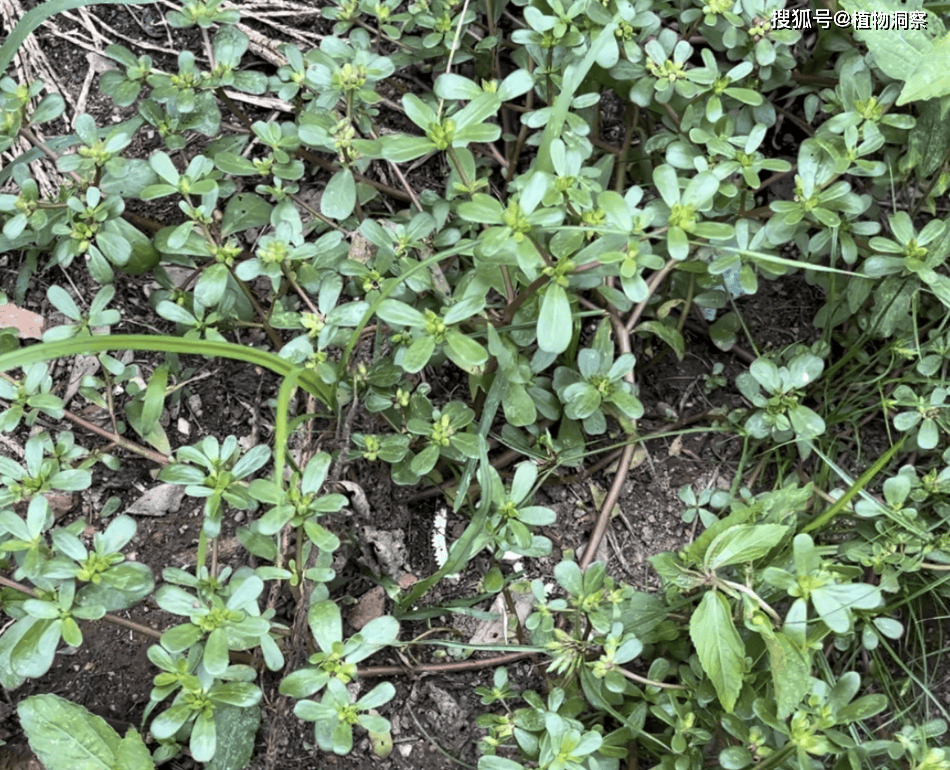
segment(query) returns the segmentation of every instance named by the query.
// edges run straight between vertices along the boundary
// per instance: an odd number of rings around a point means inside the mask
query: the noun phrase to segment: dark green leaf
[[[246,193],[239,193],[230,199],[225,210],[222,222],[222,235],[227,236],[269,223],[273,207],[256,194]]]

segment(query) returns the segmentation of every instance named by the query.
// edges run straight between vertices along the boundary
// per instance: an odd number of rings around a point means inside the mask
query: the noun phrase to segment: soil
[[[458,673],[392,677],[398,695],[380,711],[392,722],[395,748],[386,760],[373,755],[364,732],[348,757],[329,756],[314,748],[311,728],[291,715],[273,677],[266,681],[262,723],[251,768],[263,770],[274,757],[278,768],[319,769],[435,770],[476,765],[479,733],[474,718],[484,711],[474,688],[491,684],[491,669]],[[650,440],[627,479],[615,519],[597,555],[617,579],[650,591],[658,584],[646,559],[657,552],[679,548],[694,536],[696,525],[683,522],[679,488],[728,487],[733,481],[741,443],[712,434],[692,434],[680,441]],[[84,644],[76,650],[61,650],[48,674],[4,694],[7,708],[0,708],[0,738],[17,745],[25,742],[15,716],[15,703],[33,693],[56,693],[120,725],[140,725],[156,672],[145,653],[154,640],[101,621],[83,624]],[[342,477],[365,491],[370,515],[356,511],[335,521],[340,536],[351,543],[348,561],[337,570],[351,600],[359,600],[376,586],[369,574],[379,570],[382,551],[403,553],[399,567],[416,576],[430,575],[434,568],[430,533],[440,498],[420,498],[418,491],[393,487],[384,468],[351,463]],[[277,379],[251,366],[194,359],[191,380],[171,409],[166,430],[173,448],[204,437],[235,435],[251,444],[272,441],[273,414],[267,402],[276,396]],[[54,19],[57,30],[43,26],[35,36],[56,72],[65,73],[60,84],[68,105],[77,105],[89,66],[88,49],[103,50],[116,32],[125,38],[117,41],[171,68],[173,49],[202,50],[200,32],[173,30],[159,24],[152,6],[98,5]],[[740,406],[725,400],[724,390],[706,392],[704,378],[718,361],[730,383],[747,365],[736,352],[722,353],[690,322],[687,358],[680,362],[667,351],[637,342],[639,386],[648,413],[638,427],[647,435],[716,408]],[[523,560],[527,577],[548,576],[565,551],[582,552],[603,495],[614,479],[611,466],[575,483],[544,488],[536,504],[549,505],[558,512],[557,524],[545,533],[556,545],[546,559]],[[779,348],[802,338],[821,301],[803,281],[796,279],[765,284],[754,298],[737,300],[760,343]],[[150,566],[157,577],[166,566],[187,567],[193,559],[201,520],[201,500],[187,497],[163,516],[139,516],[132,557]],[[107,498],[118,495],[122,512],[156,484],[154,462],[118,451],[123,461],[119,471],[97,470],[95,487],[63,503],[62,524],[83,516],[94,525]],[[142,279],[120,277],[116,294],[125,318],[155,318],[145,304],[155,286]],[[83,108],[102,125],[128,119],[135,108],[116,108],[93,82]],[[436,600],[472,594],[484,567],[477,559],[457,583],[444,582],[432,594]],[[225,524],[219,562],[237,568],[245,551],[236,546],[235,531],[245,517],[240,512]],[[176,621],[150,601],[122,615],[160,632]],[[473,623],[462,615],[404,624],[401,639],[411,639],[435,625],[453,626],[470,635]],[[37,275],[23,297],[24,306],[48,316],[46,293],[49,276]],[[19,266],[16,254],[0,256],[0,287],[14,296]],[[522,688],[540,687],[540,677],[528,661],[509,666],[510,679]],[[416,169],[415,189],[442,185],[440,168]],[[278,621],[291,625],[293,603],[289,595],[277,598]],[[299,29],[316,33],[328,32],[327,23],[313,16],[303,18]],[[368,665],[399,665],[401,660],[388,650],[364,662]],[[96,289],[79,269],[68,275],[80,293]],[[145,158],[159,146],[155,137],[147,137],[131,153]],[[177,770],[200,767],[184,755],[167,765]],[[69,363],[56,369],[56,383],[63,388],[70,379]],[[135,359],[147,373],[159,362],[138,353]],[[103,36],[97,39],[83,21],[88,17]],[[251,12],[271,3],[246,3]],[[448,528],[465,524],[449,516]],[[262,27],[265,33],[279,39],[281,33]],[[83,435],[86,446],[96,443],[93,436]],[[436,661],[428,651],[419,662]],[[603,126],[605,138],[617,127]],[[95,409],[85,415],[95,421]]]

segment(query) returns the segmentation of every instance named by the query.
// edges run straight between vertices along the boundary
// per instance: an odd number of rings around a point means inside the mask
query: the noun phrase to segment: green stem
[[[393,280],[381,289],[378,296],[366,311],[354,330],[341,356],[339,367],[340,372],[345,371],[354,350],[364,329],[383,301],[396,291],[406,280],[416,272],[425,270],[451,256],[463,253],[472,248],[472,242],[465,240],[456,246],[441,252],[436,253],[424,260],[416,263],[410,268],[401,274],[398,279]],[[2,357],[0,357],[0,365],[2,365]],[[329,406],[331,402],[325,401]]]
[[[755,766],[757,770],[772,770],[781,766],[797,748],[795,743],[790,741],[781,748],[762,760],[759,764]]]
[[[854,497],[861,492],[873,477],[877,475],[903,445],[907,437],[905,435],[896,443],[862,474],[851,486],[829,509],[822,513],[799,531],[804,534],[823,527],[842,511]]]
[[[750,597],[754,601],[758,604],[760,608],[764,611],[778,624],[782,624],[782,618],[778,613],[749,587],[739,583],[722,578],[717,576],[716,579],[721,585]]]
[[[208,543],[208,538],[204,531],[203,527],[199,532],[199,536],[196,555],[196,575],[200,575],[203,568],[205,567],[207,559]]]
[[[335,395],[330,387],[325,384],[314,371],[303,368],[274,354],[248,346],[211,340],[189,339],[164,335],[100,335],[38,344],[0,355],[0,371],[29,366],[33,363],[74,355],[90,355],[112,350],[132,350],[201,355],[209,357],[219,357],[242,361],[263,367],[283,377],[293,374],[302,387],[331,408],[335,400]]]
[[[471,183],[467,176],[453,146],[449,145],[446,150],[452,163],[460,177],[464,186],[469,189],[471,188]]]

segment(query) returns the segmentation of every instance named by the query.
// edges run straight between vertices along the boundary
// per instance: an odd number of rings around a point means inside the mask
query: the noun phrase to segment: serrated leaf
[[[708,570],[715,570],[730,565],[753,561],[763,556],[782,540],[788,530],[786,526],[774,524],[762,524],[758,525],[742,525],[733,527],[719,534],[710,545],[705,555],[704,564]]]
[[[686,346],[685,341],[681,333],[673,326],[669,326],[659,321],[653,320],[640,323],[635,330],[638,333],[651,333],[657,336],[671,348],[681,362],[685,358]]]
[[[92,714],[79,705],[51,694],[31,696],[21,702],[17,708],[21,723],[33,749],[48,770],[113,770],[118,766],[117,757],[122,741],[117,733],[101,718]],[[149,755],[129,746],[122,750],[123,756],[131,758],[136,764],[122,766],[122,770],[149,770],[155,766]]]
[[[123,770],[151,770],[155,766],[150,753],[144,743],[140,734],[133,728],[129,728],[125,736],[120,742],[116,749],[117,767]]]
[[[728,602],[722,595],[714,591],[707,591],[690,620],[690,637],[697,651],[701,666],[713,685],[724,709],[732,714],[742,686],[745,667],[745,654],[744,647],[734,624]]]
[[[243,770],[249,763],[253,753],[255,738],[261,722],[261,709],[257,706],[247,708],[227,705],[216,706],[214,715],[217,737],[217,749],[212,760],[205,765],[206,770]]]
[[[810,689],[810,664],[807,654],[788,638],[785,634],[772,632],[770,628],[768,633],[763,633],[764,638],[769,655],[770,670],[775,688],[777,713],[779,719],[784,719],[791,715]]]

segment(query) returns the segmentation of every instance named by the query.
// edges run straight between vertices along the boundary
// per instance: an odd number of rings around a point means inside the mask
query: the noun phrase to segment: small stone
[[[360,598],[348,615],[347,620],[352,627],[359,630],[372,620],[382,616],[385,611],[385,589],[381,586],[377,586],[366,593]]]

